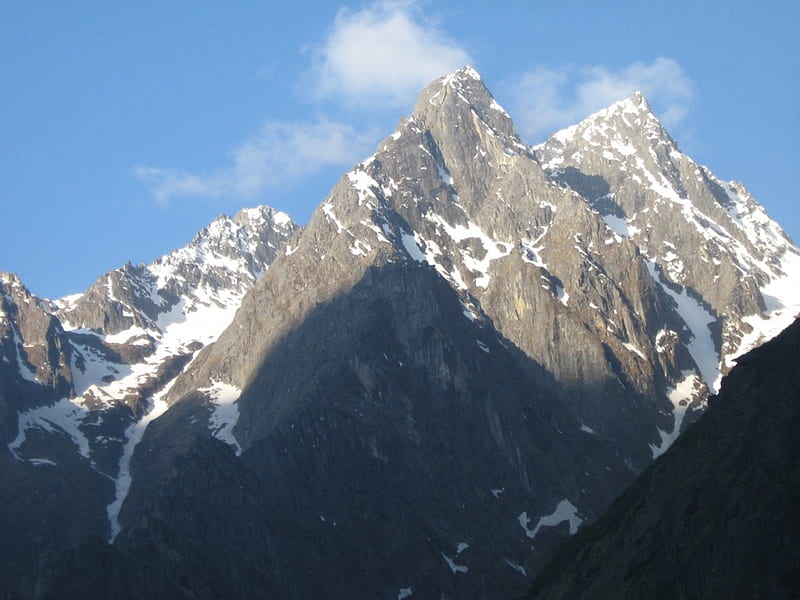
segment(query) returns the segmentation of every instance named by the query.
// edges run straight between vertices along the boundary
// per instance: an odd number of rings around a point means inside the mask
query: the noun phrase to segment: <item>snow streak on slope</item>
[[[89,441],[84,433],[79,427],[88,414],[87,410],[67,399],[62,399],[52,405],[38,407],[20,414],[18,418],[18,435],[7,447],[18,460],[24,460],[36,464],[42,461],[52,464],[56,464],[55,457],[23,457],[20,451],[27,438],[28,430],[37,429],[52,433],[59,432],[69,437],[82,457],[90,459]]]
[[[662,282],[654,262],[648,260],[647,265],[652,277],[662,290],[675,300],[678,312],[691,332],[693,337],[687,347],[698,368],[700,374],[708,386],[711,393],[716,393],[721,379],[720,358],[715,346],[709,326],[715,322],[716,318],[704,308],[700,302],[689,295],[685,287],[678,293]]]
[[[753,328],[751,332],[744,336],[735,355],[725,357],[726,363],[730,365],[738,356],[743,355],[762,343],[771,339],[791,324],[800,314],[800,294],[798,290],[800,283],[800,253],[790,251],[785,254],[782,261],[781,267],[785,274],[781,277],[776,277],[761,289],[762,294],[767,310],[764,316],[755,314],[745,318],[745,322]]]
[[[189,352],[189,346],[194,342],[213,343],[230,323],[240,303],[243,294],[228,292],[213,292],[207,289],[203,295],[206,303],[193,302],[191,312],[185,310],[183,301],[159,319],[159,326],[162,330],[156,352],[143,364],[135,365],[138,369],[126,380],[119,382],[120,388],[111,392],[119,394],[128,386],[136,387],[140,383],[136,376],[146,376],[158,365],[163,363],[167,358]],[[112,543],[119,532],[118,515],[131,484],[130,463],[133,452],[140,441],[148,424],[166,411],[168,407],[162,399],[175,380],[154,397],[150,410],[126,430],[123,454],[116,479],[116,498],[108,508],[108,514],[112,529],[111,539]]]
[[[162,399],[163,395],[170,389],[168,387],[153,399],[153,403],[149,411],[140,419],[129,426],[125,432],[125,441],[118,474],[115,480],[115,499],[106,507],[111,530],[109,543],[113,543],[120,531],[119,513],[123,503],[129,491],[132,480],[130,469],[130,462],[135,448],[141,440],[147,427],[150,422],[160,416],[167,410],[168,406]]]
[[[660,429],[658,431],[661,439],[659,444],[651,444],[650,446],[654,459],[664,453],[677,438],[680,433],[681,426],[690,402],[690,399],[695,396],[702,383],[695,373],[691,371],[684,371],[682,380],[673,388],[667,389],[667,395],[673,405],[673,426],[671,432],[666,432]]]
[[[209,388],[202,388],[197,391],[207,394],[214,407],[209,418],[209,426],[213,435],[218,439],[234,447],[237,457],[243,451],[232,432],[238,421],[239,413],[237,401],[243,391],[238,388],[220,381],[213,381]]]

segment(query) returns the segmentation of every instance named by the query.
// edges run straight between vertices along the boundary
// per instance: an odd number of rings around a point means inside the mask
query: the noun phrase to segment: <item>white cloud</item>
[[[422,15],[417,1],[380,1],[356,12],[346,9],[340,10],[326,39],[313,52],[313,64],[304,81],[316,98],[335,97],[353,105],[385,105],[400,106],[410,103],[427,83],[471,62],[467,52]]]
[[[651,63],[636,62],[626,67],[615,70],[600,66],[565,67],[558,69],[538,65],[507,85],[510,90],[509,96],[512,113],[521,132],[530,142],[537,143],[550,134],[564,127],[574,124],[593,113],[629,96],[638,89],[645,95],[662,122],[669,128],[677,126],[686,117],[689,104],[694,94],[694,84],[674,59],[659,57]]]
[[[310,122],[294,122],[272,121],[265,124],[259,132],[234,150],[231,163],[207,173],[199,174],[183,170],[141,166],[135,167],[135,175],[147,185],[155,200],[164,206],[177,197],[249,200],[268,190],[292,183],[327,166],[349,167],[359,161],[373,142],[373,137],[344,124],[323,119]]]
[[[470,62],[468,54],[423,16],[416,0],[385,0],[374,3],[360,11],[340,10],[325,40],[313,50],[311,67],[305,75],[303,92],[316,100],[332,98],[358,108],[371,106],[383,108],[411,103],[425,84]],[[164,206],[179,197],[221,199],[251,200],[265,191],[294,183],[326,167],[335,166],[349,167],[362,159],[379,140],[379,136],[365,130],[363,117],[359,128],[324,118],[309,122],[270,121],[256,134],[235,149],[228,164],[204,173],[149,166],[136,166],[134,173],[149,189],[156,202]]]

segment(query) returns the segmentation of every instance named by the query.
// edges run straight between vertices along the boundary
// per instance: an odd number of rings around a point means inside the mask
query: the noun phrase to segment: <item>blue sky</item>
[[[94,2],[0,2],[0,226],[0,270],[17,272],[33,293],[51,298],[84,290],[101,274],[126,262],[147,262],[183,244],[217,215],[260,204],[272,205],[303,224],[344,171],[368,155],[413,106],[417,94],[427,82],[466,63],[473,64],[529,143],[543,142],[547,135],[641,88],[682,149],[724,179],[740,179],[796,241],[800,240],[796,155],[800,129],[800,3],[791,0],[682,2],[588,1],[488,3],[484,1],[308,2]]]

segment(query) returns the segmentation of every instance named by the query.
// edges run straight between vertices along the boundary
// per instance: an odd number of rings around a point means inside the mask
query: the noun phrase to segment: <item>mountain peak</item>
[[[608,107],[590,116],[585,120],[591,120],[621,118],[628,125],[630,116],[634,119],[639,118],[643,119],[642,124],[651,121],[660,124],[645,96],[640,91],[636,91],[630,96],[612,104]]]
[[[455,128],[462,124],[471,123],[474,116],[495,135],[506,141],[507,146],[522,146],[509,115],[495,99],[479,74],[473,67],[468,65],[459,69],[432,82],[421,92],[414,109],[415,115],[430,123],[440,120],[448,127]]]
[[[415,112],[419,112],[421,108],[428,104],[433,105],[442,104],[450,95],[447,91],[452,90],[456,92],[456,97],[472,105],[479,104],[487,97],[491,98],[491,94],[484,84],[480,75],[472,66],[468,65],[435,80],[426,86],[419,96]]]
[[[3,271],[0,271],[0,283],[8,285],[18,285],[21,283],[19,277],[15,273]]]
[[[612,110],[614,107],[618,107],[626,109],[630,112],[636,111],[637,112],[652,112],[651,108],[646,98],[642,92],[637,90],[630,96],[611,105],[608,110]]]
[[[4,287],[9,293],[19,294],[24,297],[30,297],[31,293],[16,273],[10,272],[0,271],[0,292]]]
[[[581,139],[593,146],[604,145],[612,149],[620,149],[623,155],[632,155],[637,147],[641,150],[647,147],[665,145],[673,150],[678,150],[677,144],[653,112],[646,98],[640,91],[636,91],[632,95],[590,115],[578,123],[553,134],[547,142],[538,146],[539,149],[548,144],[569,144]]]
[[[292,226],[294,225],[290,216],[284,212],[276,210],[266,205],[262,205],[252,208],[245,208],[240,210],[232,220],[241,225],[245,225],[249,223],[263,224],[266,221],[283,228]]]
[[[453,81],[466,80],[470,80],[482,81],[480,74],[471,65],[467,65],[449,74],[442,77],[438,80],[443,85],[450,85]]]

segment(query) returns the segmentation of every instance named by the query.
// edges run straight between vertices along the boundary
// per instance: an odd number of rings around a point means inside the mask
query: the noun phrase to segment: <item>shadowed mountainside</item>
[[[738,364],[724,380],[720,394],[710,402],[709,410],[676,441],[669,451],[642,474],[603,517],[567,542],[535,582],[528,599],[697,598],[800,598],[800,510],[800,321],[796,321],[783,334],[737,360]]]

